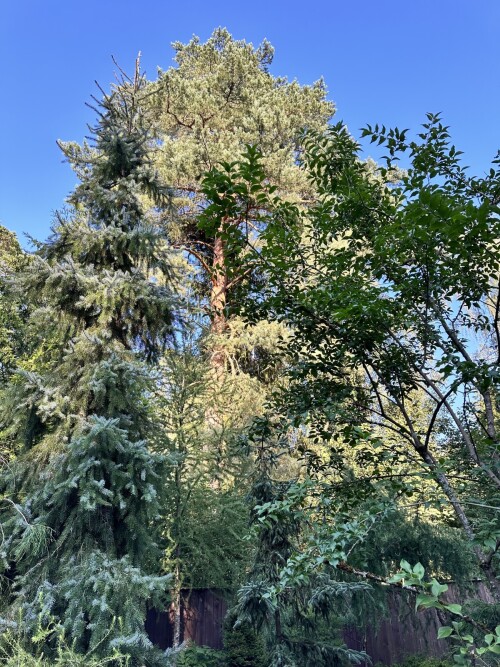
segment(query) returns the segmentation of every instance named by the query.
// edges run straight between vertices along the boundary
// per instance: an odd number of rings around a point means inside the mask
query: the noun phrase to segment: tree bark
[[[181,597],[179,564],[177,562],[175,575],[176,581],[175,589],[172,596],[173,600],[172,604],[173,610],[173,647],[178,648],[181,643],[181,615],[182,611],[181,606],[182,604]]]
[[[225,250],[225,242],[220,236],[216,236],[214,240],[213,252],[212,277],[212,286],[210,298],[211,333],[215,336],[219,336],[223,335],[227,327],[227,321],[225,312],[227,296],[227,278]],[[212,367],[218,377],[223,374],[225,367],[225,355],[223,347],[220,342],[216,342],[212,350],[210,359]]]
[[[492,561],[475,542],[475,535],[472,526],[446,476],[439,470],[433,457],[428,450],[424,452],[419,452],[422,458],[434,472],[436,477],[437,482],[449,500],[453,508],[458,519],[462,526],[467,537],[473,545],[473,550],[478,560],[479,565],[487,580],[491,594],[497,603],[500,599],[500,583],[493,568]]]

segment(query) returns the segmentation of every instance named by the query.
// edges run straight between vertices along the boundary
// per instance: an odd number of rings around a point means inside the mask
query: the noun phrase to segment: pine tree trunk
[[[181,588],[179,564],[177,564],[175,572],[175,588],[173,592],[173,600],[172,604],[173,610],[173,647],[178,648],[181,643],[181,617],[182,611]]]
[[[176,491],[175,506],[175,518],[174,535],[176,542],[174,553],[175,562],[174,577],[174,585],[172,593],[173,625],[173,647],[176,648],[181,644],[181,613],[182,615],[181,600],[182,577],[181,570],[181,547],[179,542],[182,529],[182,502],[181,498],[182,470],[182,464],[176,467],[175,474]],[[179,453],[183,455],[185,452],[179,449]]]
[[[225,261],[225,243],[223,239],[218,236],[214,240],[213,269],[212,278],[212,286],[210,298],[211,333],[216,336],[221,336],[225,331],[227,327],[227,322],[225,312],[227,293],[227,275]],[[211,365],[217,377],[221,377],[225,367],[225,355],[223,347],[220,343],[216,343],[212,349],[211,358]]]

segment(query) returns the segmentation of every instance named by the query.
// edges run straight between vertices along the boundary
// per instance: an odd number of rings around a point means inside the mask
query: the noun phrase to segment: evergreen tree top
[[[158,80],[149,86],[152,92],[150,118],[163,142],[157,157],[157,164],[166,181],[178,190],[199,194],[199,183],[204,172],[221,162],[232,162],[240,157],[247,144],[259,146],[267,177],[292,199],[302,199],[309,188],[297,164],[298,136],[304,128],[320,130],[325,128],[335,109],[334,104],[326,99],[326,89],[322,78],[310,86],[271,75],[268,68],[272,61],[274,49],[266,40],[257,48],[243,40],[235,40],[225,28],[218,28],[204,44],[196,37],[186,44],[174,42],[176,66],[160,72]],[[183,206],[190,207],[188,196]]]
[[[166,203],[169,191],[160,183],[149,156],[154,144],[141,119],[145,80],[137,71],[133,80],[124,80],[95,107],[99,117],[91,145],[60,144],[81,180],[69,200],[73,208],[58,215],[51,239],[39,247],[32,260],[17,276],[18,287],[34,305],[29,325],[34,334],[36,364],[17,373],[4,398],[3,424],[18,442],[19,456],[0,476],[0,525],[5,538],[1,556],[6,579],[13,584],[4,598],[5,612],[14,618],[20,609],[28,633],[49,617],[60,623],[77,650],[108,656],[115,647],[130,656],[134,665],[154,664],[154,652],[144,630],[145,604],[165,589],[168,579],[156,575],[159,564],[155,525],[160,511],[159,483],[162,459],[148,450],[148,440],[155,428],[146,399],[154,380],[145,362],[161,349],[172,331],[174,300],[171,286],[168,248],[157,223],[155,209],[150,206]]]

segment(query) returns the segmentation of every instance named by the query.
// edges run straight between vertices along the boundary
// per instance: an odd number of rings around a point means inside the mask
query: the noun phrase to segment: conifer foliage
[[[38,331],[36,373],[28,365],[17,373],[5,399],[4,424],[16,438],[18,456],[1,476],[0,505],[4,599],[9,601],[2,615],[20,617],[28,635],[45,618],[57,619],[78,651],[108,656],[115,649],[130,655],[133,664],[154,664],[158,658],[144,632],[145,604],[166,588],[166,577],[155,576],[159,560],[153,529],[160,510],[159,487],[162,459],[148,450],[147,441],[154,428],[146,399],[154,381],[146,362],[156,356],[172,331],[173,300],[169,284],[169,252],[155,224],[155,208],[168,201],[168,191],[160,183],[149,158],[153,144],[143,124],[144,81],[137,67],[134,80],[125,78],[97,106],[98,120],[91,145],[60,144],[81,181],[70,198],[71,210],[58,215],[53,237],[39,247],[31,263],[18,277],[19,287],[37,306],[32,315],[32,329]]]

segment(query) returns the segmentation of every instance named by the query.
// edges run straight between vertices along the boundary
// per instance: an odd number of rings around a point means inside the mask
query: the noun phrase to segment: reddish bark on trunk
[[[222,238],[217,236],[214,240],[214,245],[212,281],[212,287],[210,297],[211,333],[217,336],[222,335],[226,329],[227,325],[225,311],[227,295],[227,275],[225,263],[225,244]],[[212,349],[211,358],[211,364],[217,375],[221,375],[225,366],[225,356],[223,348],[220,344],[216,344]]]

